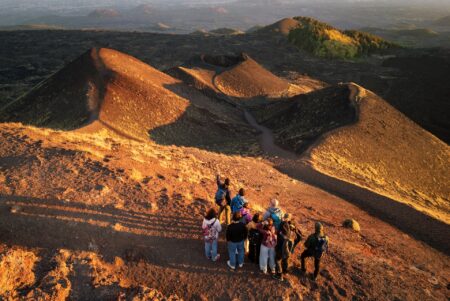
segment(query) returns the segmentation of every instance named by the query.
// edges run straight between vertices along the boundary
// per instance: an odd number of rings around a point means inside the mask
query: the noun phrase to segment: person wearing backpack
[[[232,270],[236,270],[236,264],[241,268],[244,263],[244,242],[247,237],[248,233],[246,225],[241,222],[242,216],[240,212],[234,212],[232,219],[232,223],[227,227],[226,234],[226,238],[228,247],[229,259],[227,262],[228,267]]]
[[[291,253],[291,249],[293,244],[294,238],[294,234],[291,228],[289,223],[292,218],[292,214],[286,213],[283,218],[283,221],[280,226],[277,237],[277,244],[275,249],[276,273],[273,277],[278,280],[283,281],[284,279],[283,274],[287,273],[289,266],[289,261]]]
[[[270,205],[269,207],[264,214],[263,219],[266,220],[269,218],[271,218],[276,229],[278,231],[280,228],[283,216],[283,211],[279,208],[279,204],[278,200],[274,199],[270,201]]]
[[[252,215],[249,207],[249,203],[247,202],[245,202],[239,212],[240,212],[242,216],[241,221],[243,223],[246,225],[251,222],[252,218]],[[245,241],[244,246],[246,256],[247,255],[249,251],[249,242],[248,237]]]
[[[319,221],[315,225],[315,233],[310,235],[305,242],[305,251],[301,255],[301,271],[306,272],[305,262],[305,258],[312,257],[314,258],[314,268],[315,266],[313,277],[314,281],[316,279],[319,273],[320,265],[320,261],[323,254],[327,251],[329,242],[329,238],[324,234],[323,230],[323,226]]]
[[[259,213],[255,213],[253,216],[251,221],[247,224],[249,245],[248,258],[251,262],[258,264],[259,264],[260,248],[261,248],[262,236],[261,232],[259,231],[257,227],[262,221],[262,215]]]
[[[277,244],[277,237],[275,227],[273,221],[270,217],[261,224],[260,223],[257,227],[262,235],[262,239],[261,244],[259,261],[260,269],[263,274],[267,274],[267,267],[268,263],[272,274],[275,273],[275,267],[276,269],[275,260],[275,248]]]
[[[245,192],[243,188],[240,188],[239,192],[238,193],[231,201],[231,206],[230,204],[232,214],[236,213],[234,212],[239,212],[243,207],[246,202],[247,204],[247,200],[244,198]]]
[[[215,262],[220,258],[220,254],[217,253],[218,238],[219,234],[222,230],[221,224],[217,218],[217,213],[215,209],[210,209],[205,216],[203,222],[202,227],[205,244],[205,254],[207,258]]]
[[[231,199],[230,195],[231,195],[229,188],[230,185],[230,181],[227,177],[222,184],[220,179],[220,175],[217,175],[216,180],[218,189],[217,190],[215,196],[215,202],[219,207],[218,217],[219,221],[223,219],[222,218],[223,214],[225,214],[225,223],[226,225],[230,224],[230,207]]]

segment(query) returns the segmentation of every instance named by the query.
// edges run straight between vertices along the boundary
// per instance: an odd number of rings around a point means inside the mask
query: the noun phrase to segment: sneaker
[[[267,275],[268,274],[267,271],[261,270],[261,272],[262,274]]]
[[[230,261],[228,259],[227,263],[228,267],[232,270],[235,270],[235,267],[231,265]]]
[[[241,264],[239,264],[239,268],[241,268],[245,265],[243,263]]]
[[[276,271],[275,273],[275,270],[270,270],[270,273],[273,275],[275,275]]]
[[[215,258],[212,259],[213,262],[215,262],[220,259],[220,254],[217,254]]]

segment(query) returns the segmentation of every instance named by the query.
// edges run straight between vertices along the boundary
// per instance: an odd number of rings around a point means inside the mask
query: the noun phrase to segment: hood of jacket
[[[269,207],[268,210],[271,214],[274,213],[277,215],[280,215],[282,212],[280,208],[276,207]]]

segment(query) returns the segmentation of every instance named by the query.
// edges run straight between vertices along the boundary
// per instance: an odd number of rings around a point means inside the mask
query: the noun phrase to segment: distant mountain
[[[307,17],[296,17],[294,18],[287,18],[261,29],[259,33],[278,33],[288,37],[289,41],[300,48],[313,54],[320,57],[337,58],[353,58],[370,54],[392,48],[399,47],[393,43],[386,41],[381,38],[371,34],[354,30],[342,31],[326,23]]]

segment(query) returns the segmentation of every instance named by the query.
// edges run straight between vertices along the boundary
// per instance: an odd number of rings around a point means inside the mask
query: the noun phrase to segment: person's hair
[[[243,188],[240,188],[239,190],[239,194],[240,196],[244,196],[245,194],[245,192]]]
[[[241,212],[238,211],[234,213],[232,217],[233,221],[240,221],[242,217],[242,216]]]
[[[273,219],[269,217],[269,218],[266,219],[267,224],[264,226],[264,229],[268,230],[273,227]]]
[[[283,219],[285,221],[291,221],[292,219],[292,214],[288,213],[285,213]]]
[[[249,203],[247,202],[246,201],[243,205],[244,208],[249,208]]]
[[[208,210],[206,216],[205,214],[205,219],[210,220],[217,217],[217,213],[215,209],[213,208],[212,208]]]
[[[224,185],[229,186],[230,184],[230,179],[228,178],[227,177],[224,181]]]
[[[260,223],[262,220],[262,215],[259,213],[255,213],[252,219],[252,221],[256,223]]]

